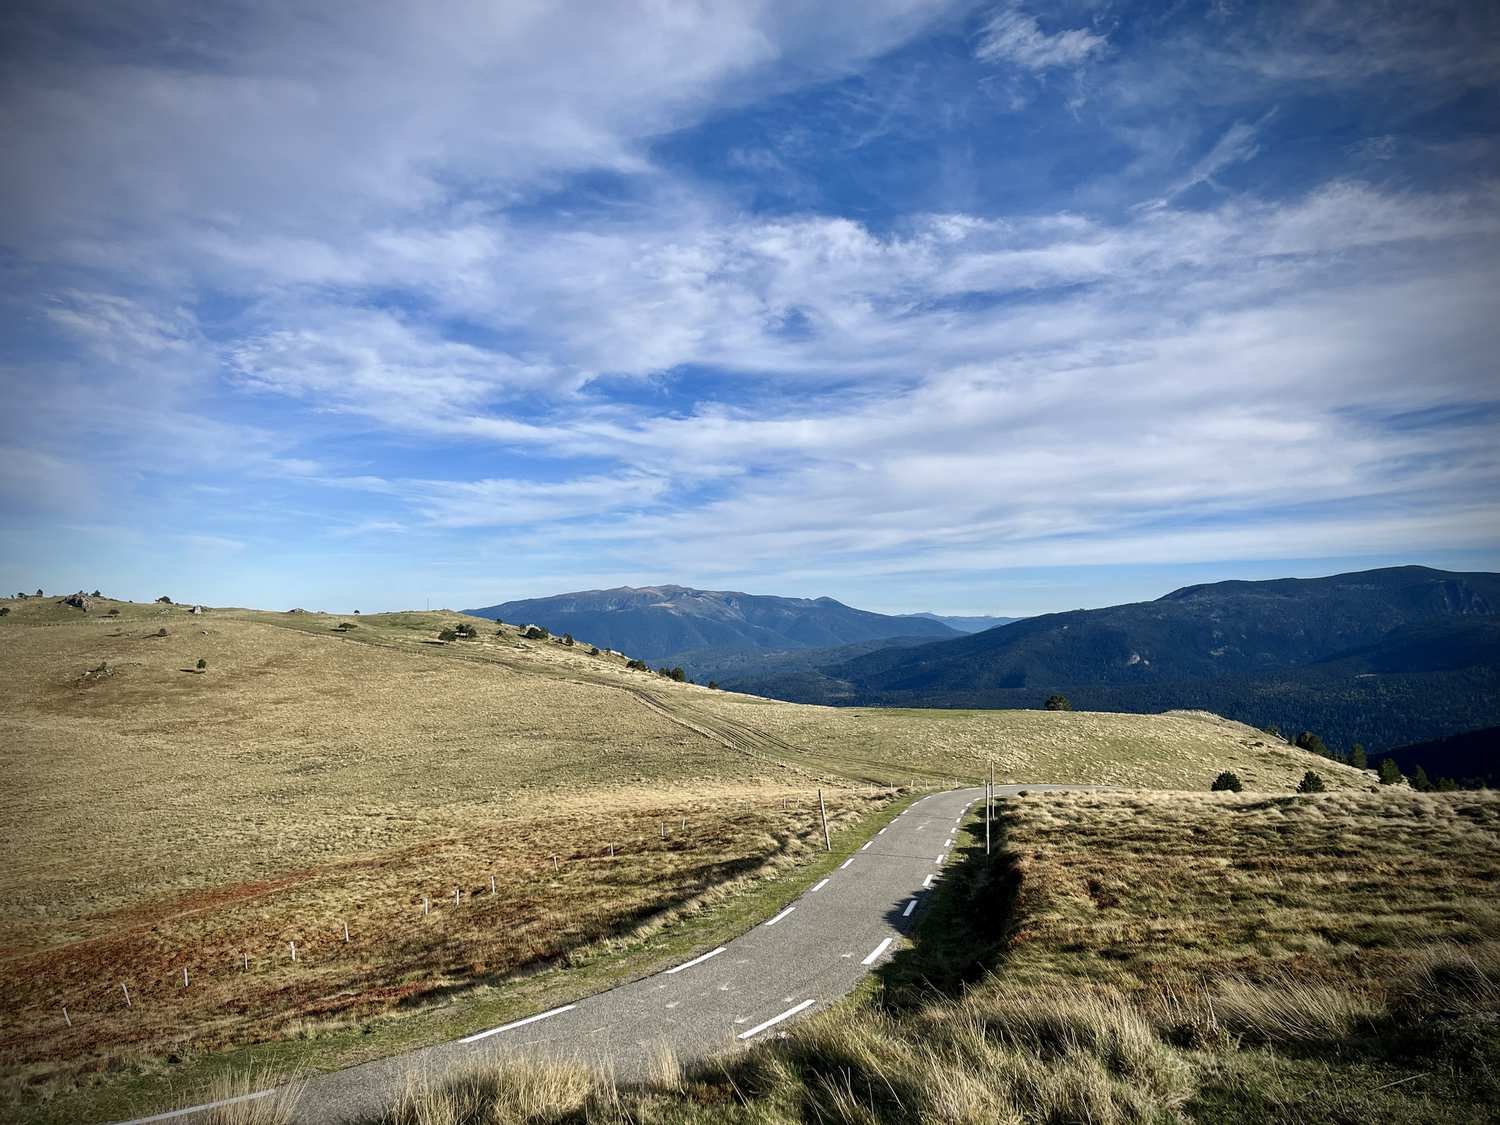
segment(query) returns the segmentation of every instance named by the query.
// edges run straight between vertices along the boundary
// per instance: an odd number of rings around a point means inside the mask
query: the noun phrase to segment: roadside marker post
[[[121,982],[121,987],[127,1008],[133,1007],[128,989],[125,983]]]
[[[189,976],[187,967],[185,965],[182,970],[183,982],[183,987],[186,988],[189,986]]]
[[[67,1026],[71,1028],[73,1025],[66,1006],[62,1006],[62,1010]]]
[[[819,807],[825,841],[825,851],[831,852],[831,842],[826,813],[826,808],[823,797],[822,790],[818,789],[818,796]]]
[[[295,963],[297,960],[297,953],[295,941],[290,941],[289,943],[290,957],[291,961]]]
[[[350,941],[350,935],[346,920],[343,924],[343,929],[344,941],[347,945]]]

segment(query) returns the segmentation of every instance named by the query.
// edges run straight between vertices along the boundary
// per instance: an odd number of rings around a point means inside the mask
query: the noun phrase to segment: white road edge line
[[[842,870],[848,867],[854,861],[854,857],[851,857],[841,864],[839,870]]]
[[[699,964],[725,951],[727,947],[721,946],[713,950],[685,963],[665,971],[665,975],[672,975]]]
[[[945,861],[947,857],[947,853],[945,852],[938,856],[935,862],[940,865]]]
[[[951,837],[945,840],[944,847],[951,847],[953,842]]]
[[[815,998],[809,998],[776,1016],[738,1035],[738,1039],[745,1040],[774,1025],[812,1006],[815,1002]]]
[[[930,888],[931,884],[935,877],[934,875],[930,874],[924,878],[923,885],[924,889]]]
[[[909,917],[914,910],[918,902],[917,898],[913,898],[908,904],[902,915],[904,917]]]
[[[874,841],[868,841],[862,846],[860,850],[863,851],[869,848]]]
[[[465,1044],[472,1043],[503,1032],[539,1021],[564,1012],[574,1009],[577,1005],[570,1004],[549,1011],[506,1024],[500,1027],[485,1031],[460,1039],[459,1042]]]
[[[808,893],[814,893],[820,890],[830,882],[831,878],[825,878],[811,889]]]
[[[878,835],[886,834],[885,833],[888,829],[888,827],[879,830]]]
[[[890,936],[881,941],[877,947],[860,963],[864,966],[868,966],[874,963],[885,951],[891,944],[893,940]]]
[[[162,1113],[118,1123],[118,1125],[145,1125],[145,1123],[164,1121],[217,1108],[265,1097],[278,1092],[274,1088]]]
[[[796,909],[795,905],[789,907],[763,924],[768,927],[773,926],[786,917]]]

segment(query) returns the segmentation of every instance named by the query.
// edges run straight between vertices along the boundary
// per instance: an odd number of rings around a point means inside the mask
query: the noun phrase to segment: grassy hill
[[[449,612],[349,617],[92,601],[87,611],[35,598],[2,602],[0,676],[8,689],[0,724],[0,827],[8,860],[0,879],[1,1064],[8,1100],[35,1108],[83,1082],[106,1091],[174,1072],[186,1083],[212,1052],[267,1042],[279,1062],[331,1066],[446,1037],[562,990],[589,991],[613,982],[597,961],[637,973],[715,930],[728,933],[756,914],[758,889],[814,868],[817,788],[826,789],[836,832],[869,823],[897,785],[943,785],[996,767],[1003,779],[1203,788],[1220,769],[1236,769],[1250,788],[1287,793],[1311,764],[1336,788],[1369,788],[1370,775],[1330,765],[1216,716],[887,711],[804,707],[681,684],[628,668],[624,659],[490,625],[473,640],[439,643],[438,631],[465,619]],[[79,1115],[65,1097],[55,1119]]]

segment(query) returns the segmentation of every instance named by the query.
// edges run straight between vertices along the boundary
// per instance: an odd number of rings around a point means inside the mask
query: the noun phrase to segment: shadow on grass
[[[905,1012],[939,997],[954,997],[1001,965],[1015,923],[1014,914],[1020,886],[1020,873],[1006,846],[1007,815],[998,801],[991,826],[992,848],[987,856],[982,842],[957,850],[958,861],[949,865],[910,919],[901,917],[906,901],[892,911],[891,921],[909,932],[913,943],[893,956],[877,973],[881,989],[880,1007],[891,1013]]]

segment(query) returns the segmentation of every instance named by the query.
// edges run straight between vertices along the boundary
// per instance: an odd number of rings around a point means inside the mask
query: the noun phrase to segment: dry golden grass
[[[897,992],[889,1010],[857,1002],[793,1028],[734,1063],[691,1071],[673,1084],[626,1089],[572,1071],[565,1097],[526,1102],[482,1096],[467,1117],[423,1114],[417,1098],[384,1119],[385,1125],[437,1122],[909,1122],[1129,1122],[1490,1121],[1500,1090],[1499,795],[1385,791],[1277,799],[1227,794],[1054,795],[1015,802],[1009,816],[1009,871],[1022,875],[1013,931],[994,971],[958,996]],[[1002,872],[973,851],[946,886],[903,977],[931,970],[939,980],[955,943],[984,948],[984,914],[1004,907]],[[529,1063],[495,1065],[461,1076],[467,1090],[527,1089]],[[441,1078],[427,1088],[441,1106]]]
[[[809,798],[823,785],[836,823],[853,820],[880,798],[864,784],[980,775],[991,760],[1012,780],[1203,785],[1222,768],[1235,768],[1251,787],[1289,790],[1311,759],[1241,726],[1203,715],[1123,716],[1029,712],[881,712],[799,707],[683,685],[625,668],[626,660],[479,624],[478,640],[433,644],[449,613],[348,617],[98,602],[90,614],[31,598],[0,622],[0,682],[7,684],[0,752],[9,784],[0,796],[0,833],[7,861],[0,879],[0,1062],[12,1088],[96,1068],[108,1072],[268,1038],[318,1035],[384,1013],[406,1012],[476,981],[495,981],[652,928],[715,895],[714,887],[806,856],[815,825]],[[1366,784],[1369,777],[1318,762],[1331,786]]]

